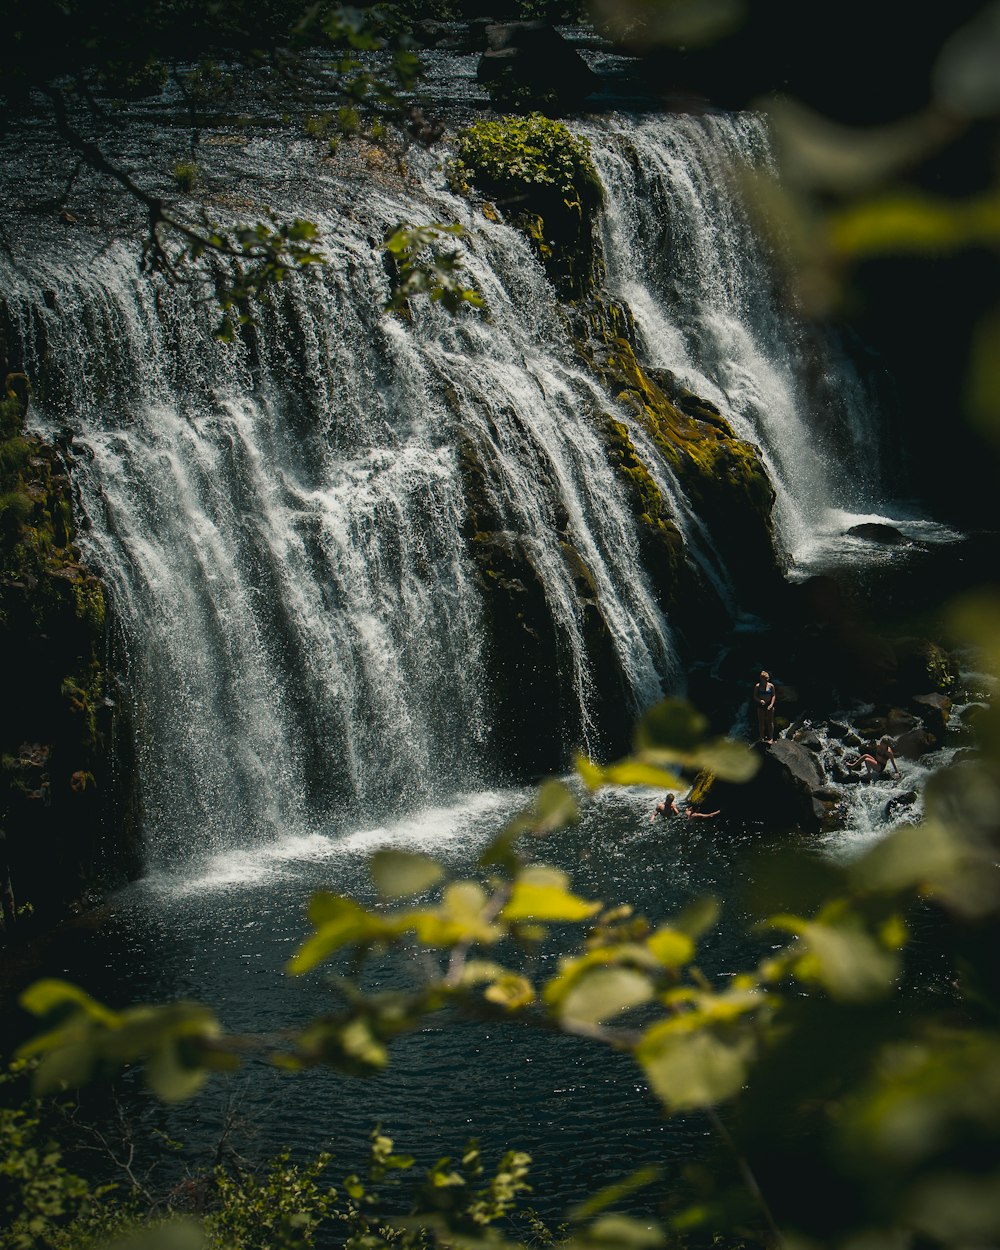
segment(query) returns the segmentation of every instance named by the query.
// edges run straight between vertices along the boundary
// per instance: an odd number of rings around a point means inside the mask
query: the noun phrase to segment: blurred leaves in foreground
[[[455,880],[430,856],[386,849],[371,859],[376,905],[321,891],[308,906],[312,930],[288,965],[294,976],[323,971],[331,994],[328,1010],[305,1026],[266,1037],[227,1036],[209,1009],[185,1003],[112,1011],[65,982],[42,981],[25,992],[24,1005],[45,1021],[45,1030],[22,1050],[37,1061],[36,1090],[56,1092],[140,1061],[161,1098],[189,1098],[212,1071],[229,1068],[251,1053],[290,1071],[326,1064],[355,1076],[377,1072],[391,1062],[392,1041],[446,1008],[475,1020],[512,1022],[569,1033],[628,1056],[665,1114],[703,1112],[731,1158],[714,1166],[708,1198],[680,1187],[666,1200],[667,1226],[596,1213],[570,1234],[569,1244],[672,1245],[671,1237],[745,1239],[745,1244],[772,1244],[781,1231],[815,1245],[846,1247],[920,1235],[935,1245],[958,1247],[991,1235],[993,1176],[984,1163],[1000,1145],[1000,998],[990,966],[1000,907],[996,836],[1000,801],[992,759],[946,770],[929,790],[925,823],[901,828],[854,862],[840,866],[782,854],[772,898],[782,909],[758,914],[759,930],[774,935],[774,945],[757,964],[709,979],[698,965],[699,944],[717,920],[717,906],[703,899],[661,924],[576,893],[566,873],[536,858],[545,840],[578,818],[579,793],[600,784],[695,772],[709,762],[739,778],[749,771],[740,748],[705,738],[705,721],[681,702],[655,708],[636,730],[636,754],[607,770],[581,759],[580,782],[548,781],[534,806],[512,820],[483,851],[475,876]],[[460,1181],[442,1164],[407,1228],[450,1244],[464,1244],[470,1214],[438,1203]],[[390,991],[368,992],[366,973],[394,949],[403,953],[410,984]],[[928,931],[943,950],[962,950],[943,987],[929,993],[922,970]],[[995,603],[963,606],[958,623],[984,643],[995,664]],[[806,1150],[818,1170],[808,1184],[793,1178],[795,1156]],[[830,1194],[851,1194],[831,1211]],[[360,1181],[347,1190],[360,1204]]]

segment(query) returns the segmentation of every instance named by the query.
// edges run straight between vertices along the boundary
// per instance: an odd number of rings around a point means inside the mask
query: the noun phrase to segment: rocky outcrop
[[[740,439],[717,407],[682,386],[672,372],[643,365],[630,310],[603,291],[603,261],[594,219],[604,195],[586,144],[558,122],[536,115],[475,123],[457,135],[457,154],[448,175],[454,190],[485,197],[484,213],[502,213],[528,237],[562,301],[568,332],[584,365],[600,382],[609,402],[605,408],[596,397],[590,412],[630,502],[640,538],[642,563],[679,639],[696,638],[703,643],[706,630],[722,629],[727,618],[718,593],[687,552],[671,506],[657,484],[656,475],[673,479],[686,496],[692,513],[707,520],[718,556],[730,574],[737,599],[750,610],[770,611],[782,585],[770,522],[775,496],[758,448]],[[481,501],[470,487],[470,543],[487,585],[495,586],[497,539],[483,537],[504,528],[496,518],[482,519]],[[614,701],[606,689],[619,687],[612,649],[600,641],[606,629],[599,602],[584,594],[582,603],[593,648],[612,656],[610,681],[602,674],[600,701],[610,708]],[[517,537],[509,534],[501,545],[508,559],[517,546]],[[467,473],[467,488],[483,474]],[[531,576],[514,579],[525,586]]]
[[[0,768],[2,927],[8,932],[28,915],[56,916],[75,898],[123,870],[127,855],[106,841],[104,827],[112,701],[103,662],[107,604],[102,583],[84,566],[75,539],[67,449],[59,450],[25,431],[27,384],[21,375],[9,374],[0,403],[0,647],[6,663],[5,693],[0,721]]]
[[[538,19],[487,25],[484,32],[486,46],[477,68],[477,80],[486,87],[495,105],[507,111],[524,112],[536,109],[556,115],[577,109],[588,95],[598,88],[598,79],[580,55],[550,23]]]
[[[728,818],[762,828],[771,833],[781,833],[796,829],[814,833],[832,822],[839,795],[828,788],[825,772],[816,755],[803,745],[788,739],[780,739],[771,744],[758,743],[755,747],[761,757],[760,767],[753,779],[743,784],[727,783],[705,776],[694,792],[700,804],[719,809]]]
[[[633,414],[665,460],[697,515],[710,519],[711,530],[719,553],[730,573],[741,601],[751,608],[776,593],[780,582],[771,521],[775,495],[757,447],[738,439],[729,423],[708,403],[685,391],[676,399],[663,388],[670,385],[673,376],[666,371],[649,371],[639,362],[631,319],[621,306],[595,299],[578,318],[578,350],[618,403]],[[682,601],[692,592],[690,582],[682,579],[668,599],[681,620],[686,614]],[[647,529],[658,524],[657,514],[646,509],[638,515]],[[675,574],[679,565],[675,554],[671,563]]]
[[[507,117],[494,121],[477,121],[457,134],[457,154],[449,169],[449,181],[456,191],[469,193],[474,189],[487,199],[486,213],[498,210],[527,236],[554,286],[566,300],[585,298],[593,291],[599,271],[595,216],[604,194],[585,139],[575,137],[564,124],[535,113],[525,117]]]
[[[545,593],[545,583],[534,562],[530,540],[507,526],[492,503],[488,472],[477,447],[468,438],[461,444],[460,461],[466,497],[465,538],[478,574],[484,608],[484,623],[491,681],[488,722],[492,727],[491,747],[502,770],[515,778],[531,777],[563,766],[564,743],[580,736],[569,640],[561,635]],[[592,714],[612,749],[623,749],[631,730],[628,688],[590,569],[571,541],[567,517],[561,548],[569,574],[573,578],[580,626],[593,684]]]
[[[860,538],[870,542],[892,546],[902,545],[907,541],[904,535],[895,527],[886,524],[876,523],[863,523],[849,528],[846,532],[849,536]]]

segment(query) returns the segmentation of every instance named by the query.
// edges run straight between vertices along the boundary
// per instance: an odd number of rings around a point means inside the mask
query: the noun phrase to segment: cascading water
[[[708,115],[594,123],[585,129],[607,193],[604,227],[609,288],[632,309],[648,363],[670,369],[687,388],[716,404],[741,436],[759,445],[777,494],[775,519],[779,537],[790,556],[798,554],[827,523],[831,509],[873,508],[879,496],[879,472],[863,389],[844,358],[836,369],[804,340],[804,333],[776,291],[773,263],[741,195],[740,179],[746,172],[774,175],[766,123],[760,115]],[[825,365],[828,376],[818,395],[809,393],[807,379]]]
[[[148,843],[153,859],[190,853],[192,830],[206,850],[381,816],[447,797],[488,778],[489,657],[483,650],[484,599],[463,530],[467,509],[458,438],[475,449],[492,511],[519,542],[545,593],[572,710],[562,747],[595,745],[593,656],[588,647],[576,580],[583,563],[635,712],[682,684],[668,623],[642,570],[635,520],[591,418],[595,410],[614,411],[629,427],[696,564],[723,604],[734,607],[729,580],[711,541],[711,518],[698,517],[646,435],[584,369],[568,344],[554,295],[524,237],[448,192],[432,156],[413,160],[419,183],[373,177],[361,185],[324,173],[306,189],[294,182],[296,159],[264,139],[239,153],[246,181],[288,170],[281,209],[317,219],[331,264],[287,283],[244,344],[223,348],[212,339],[213,313],[190,292],[135,273],[135,244],[124,243],[57,265],[46,258],[4,280],[6,307],[38,386],[33,418],[51,431],[69,425],[86,453],[77,470],[92,557],[113,585],[123,627]],[[789,548],[838,488],[803,416],[793,324],[773,299],[763,250],[752,243],[728,171],[740,160],[767,161],[763,127],[755,118],[607,121],[586,128],[606,190],[605,255],[611,289],[631,306],[649,358],[722,407],[741,435],[762,445],[777,486],[780,530]],[[490,315],[451,317],[432,307],[405,321],[381,313],[388,287],[377,243],[396,221],[456,219],[466,224],[468,277],[485,295]]]

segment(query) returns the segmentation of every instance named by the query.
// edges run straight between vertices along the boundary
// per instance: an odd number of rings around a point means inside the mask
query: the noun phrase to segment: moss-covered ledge
[[[6,690],[0,728],[0,940],[33,913],[40,920],[56,919],[71,903],[106,881],[112,865],[121,873],[126,856],[105,846],[104,824],[111,711],[105,666],[106,602],[103,585],[83,564],[75,539],[71,485],[63,452],[25,430],[29,394],[23,374],[6,374],[0,398],[0,654],[4,660]]]
[[[579,354],[616,401],[633,413],[673,471],[695,511],[703,518],[743,600],[751,608],[767,597],[780,581],[771,520],[775,494],[757,447],[737,437],[730,424],[711,403],[681,388],[669,371],[645,368],[637,358],[634,329],[627,309],[611,301],[593,300],[575,317],[575,341]],[[659,529],[666,514],[664,506],[649,502],[656,487],[629,440],[626,448],[623,442],[628,427],[612,419],[604,425],[609,456],[642,506],[636,512],[645,529]]]
[[[454,190],[470,195],[474,188],[525,233],[554,285],[565,299],[579,299],[592,293],[602,267],[594,220],[605,195],[586,140],[573,135],[565,124],[536,113],[525,116],[508,116],[495,120],[478,120],[456,135],[456,155],[449,167],[449,180]]]

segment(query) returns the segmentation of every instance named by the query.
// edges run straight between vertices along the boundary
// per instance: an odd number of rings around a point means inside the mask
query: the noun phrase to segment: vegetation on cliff
[[[526,233],[552,281],[564,296],[582,297],[590,288],[595,252],[593,233],[594,215],[603,200],[603,190],[585,140],[572,134],[565,124],[534,112],[526,117],[513,116],[479,121],[460,131],[456,138],[457,153],[448,171],[453,188],[467,193],[473,186]]]
[[[0,407],[0,652],[4,657],[6,694],[0,728],[0,797],[3,838],[0,842],[1,927],[9,927],[26,905],[43,910],[61,906],[102,874],[101,794],[107,780],[106,735],[109,719],[104,652],[106,606],[103,586],[82,563],[75,541],[71,487],[62,452],[24,429],[28,398],[26,380],[20,374],[7,375]]]

